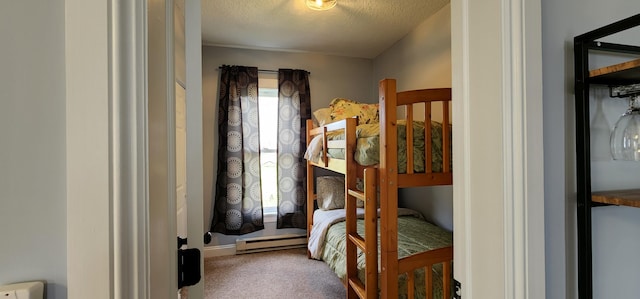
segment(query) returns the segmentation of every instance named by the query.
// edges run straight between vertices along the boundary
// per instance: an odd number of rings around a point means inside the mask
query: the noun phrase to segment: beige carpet
[[[327,266],[324,262],[306,258],[306,248],[285,250],[210,258],[205,259],[205,299],[224,298],[302,298],[306,299],[325,298],[346,298],[344,286],[337,276]]]

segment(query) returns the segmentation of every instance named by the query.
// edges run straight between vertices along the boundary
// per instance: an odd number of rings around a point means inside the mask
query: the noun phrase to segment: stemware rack
[[[640,83],[640,58],[630,61],[589,71],[589,56],[595,52],[604,52],[636,55],[640,56],[640,47],[636,46],[604,42],[601,39],[640,25],[640,13],[630,17],[575,37],[574,41],[575,79],[576,146],[577,202],[578,258],[578,292],[579,298],[593,299],[592,252],[592,224],[591,211],[593,207],[605,205],[617,205],[635,207],[640,207],[640,189],[591,192],[591,186],[590,129],[589,92],[591,85],[604,85],[615,88],[615,87]]]

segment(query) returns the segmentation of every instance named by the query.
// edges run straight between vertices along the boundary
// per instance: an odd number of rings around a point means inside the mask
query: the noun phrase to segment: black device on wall
[[[178,290],[186,286],[196,285],[201,279],[200,256],[201,254],[199,249],[195,248],[185,249],[180,248],[187,245],[187,238],[183,238],[177,237],[178,249]]]
[[[591,85],[604,85],[614,88],[621,86],[640,83],[640,59],[635,60],[591,71],[589,71],[589,57],[592,51],[637,55],[640,56],[640,47],[636,46],[603,42],[598,40],[640,25],[640,13],[630,17],[575,37],[574,40],[575,78],[576,148],[577,192],[578,267],[578,298],[593,298],[592,266],[592,235],[591,208],[606,205],[618,205],[636,207],[640,207],[640,189],[628,190],[619,190],[600,192],[592,192],[591,187],[590,119],[589,104],[589,91]]]

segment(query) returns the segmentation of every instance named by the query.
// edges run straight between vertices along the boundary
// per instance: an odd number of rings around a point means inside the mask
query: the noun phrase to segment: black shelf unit
[[[633,16],[575,37],[574,39],[575,79],[576,144],[577,196],[578,264],[578,298],[589,299],[593,298],[592,255],[592,227],[591,208],[603,205],[619,205],[635,207],[640,207],[640,189],[630,190],[618,190],[603,192],[591,192],[591,176],[589,102],[589,91],[591,85],[624,85],[640,83],[640,59],[592,71],[589,70],[589,56],[595,52],[603,52],[640,55],[640,47],[599,41],[598,40],[640,25],[640,13]]]

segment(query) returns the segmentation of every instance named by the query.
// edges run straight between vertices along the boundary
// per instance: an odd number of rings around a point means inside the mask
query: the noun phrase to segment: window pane
[[[259,124],[260,128],[261,160],[261,174],[262,192],[263,210],[264,214],[275,214],[277,210],[277,198],[278,194],[277,189],[277,134],[278,106],[277,89],[259,88]]]

